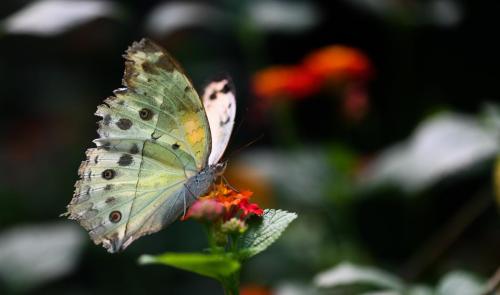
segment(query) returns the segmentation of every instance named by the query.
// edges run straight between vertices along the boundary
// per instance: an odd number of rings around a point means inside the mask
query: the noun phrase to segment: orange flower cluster
[[[304,98],[316,92],[321,86],[319,79],[308,71],[305,71],[301,66],[274,66],[263,70],[255,74],[253,80],[253,91],[258,97],[270,99],[283,98]]]
[[[190,218],[209,221],[213,221],[221,217],[225,221],[229,220],[232,218],[237,217],[242,220],[253,214],[260,216],[263,214],[263,210],[256,204],[249,201],[249,200],[253,193],[249,191],[244,191],[238,192],[222,183],[214,185],[214,188],[206,195],[200,198],[190,207],[183,220]]]
[[[327,83],[332,83],[335,85],[341,85],[353,82],[357,83],[366,81],[372,77],[373,73],[373,67],[367,56],[357,49],[345,46],[334,45],[319,49],[306,56],[301,64],[289,66],[273,66],[260,71],[255,74],[253,78],[252,87],[254,92],[258,97],[266,99],[278,99],[282,98],[293,99],[300,99],[314,94],[319,90]]]
[[[370,79],[373,74],[373,68],[371,63],[367,56],[363,54],[360,50],[345,46],[335,45],[320,49],[307,56],[306,57],[303,62],[303,67],[312,74],[323,80],[329,80],[338,83],[343,83],[351,81],[365,81]]]

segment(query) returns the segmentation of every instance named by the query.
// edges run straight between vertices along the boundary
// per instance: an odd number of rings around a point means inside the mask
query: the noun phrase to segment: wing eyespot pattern
[[[107,169],[102,172],[102,178],[107,179],[105,180],[110,180],[114,178],[115,176],[115,171],[112,169]]]
[[[151,119],[153,117],[153,113],[150,109],[146,108],[142,108],[139,112],[139,115],[141,119],[146,121]]]
[[[109,216],[109,219],[112,223],[116,223],[120,221],[122,216],[123,215],[119,212],[121,211],[112,211]]]

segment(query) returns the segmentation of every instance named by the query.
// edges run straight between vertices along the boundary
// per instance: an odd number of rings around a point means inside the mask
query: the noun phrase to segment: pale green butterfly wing
[[[104,105],[99,106],[96,114],[103,118],[99,123],[99,138],[94,141],[98,147],[87,150],[87,160],[83,162],[79,170],[80,179],[75,185],[75,194],[68,208],[69,218],[78,220],[89,232],[91,237],[96,244],[102,243],[111,253],[123,249],[139,237],[159,230],[175,220],[194,198],[186,193],[185,185],[190,178],[206,167],[211,145],[209,125],[201,101],[189,80],[172,57],[159,46],[144,38],[141,42],[135,43],[128,49],[125,56],[126,66],[123,83],[126,87],[115,91],[115,96],[106,99]]]

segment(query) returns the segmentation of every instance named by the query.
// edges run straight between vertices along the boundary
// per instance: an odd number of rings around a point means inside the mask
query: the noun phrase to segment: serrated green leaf
[[[139,264],[162,264],[193,272],[201,275],[213,278],[218,280],[222,280],[232,275],[240,269],[240,264],[237,260],[230,256],[225,254],[211,254],[189,253],[166,253],[157,256],[147,255],[142,255],[139,259]]]
[[[297,218],[297,214],[288,212],[282,210],[266,209],[263,214],[262,221],[256,225],[251,226],[244,235],[240,238],[240,243],[242,251],[242,258],[244,259],[249,258],[263,251],[278,239],[281,234],[294,219]]]

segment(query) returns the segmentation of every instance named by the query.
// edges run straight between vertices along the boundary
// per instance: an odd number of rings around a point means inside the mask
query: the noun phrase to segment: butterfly
[[[76,220],[88,231],[91,238],[96,244],[101,244],[111,253],[123,250],[141,236],[157,232],[179,218],[196,199],[207,192],[215,180],[225,170],[225,163],[220,161],[232,133],[236,112],[236,105],[234,87],[229,77],[217,79],[207,84],[201,99],[189,79],[174,58],[160,46],[146,38],[132,44],[125,52],[125,70],[122,83],[125,87],[118,89],[97,108],[96,115],[102,117],[98,129],[99,138],[94,140],[96,147],[86,150],[87,159],[83,161],[78,171],[80,179],[75,183],[75,192],[66,212],[70,219]]]

